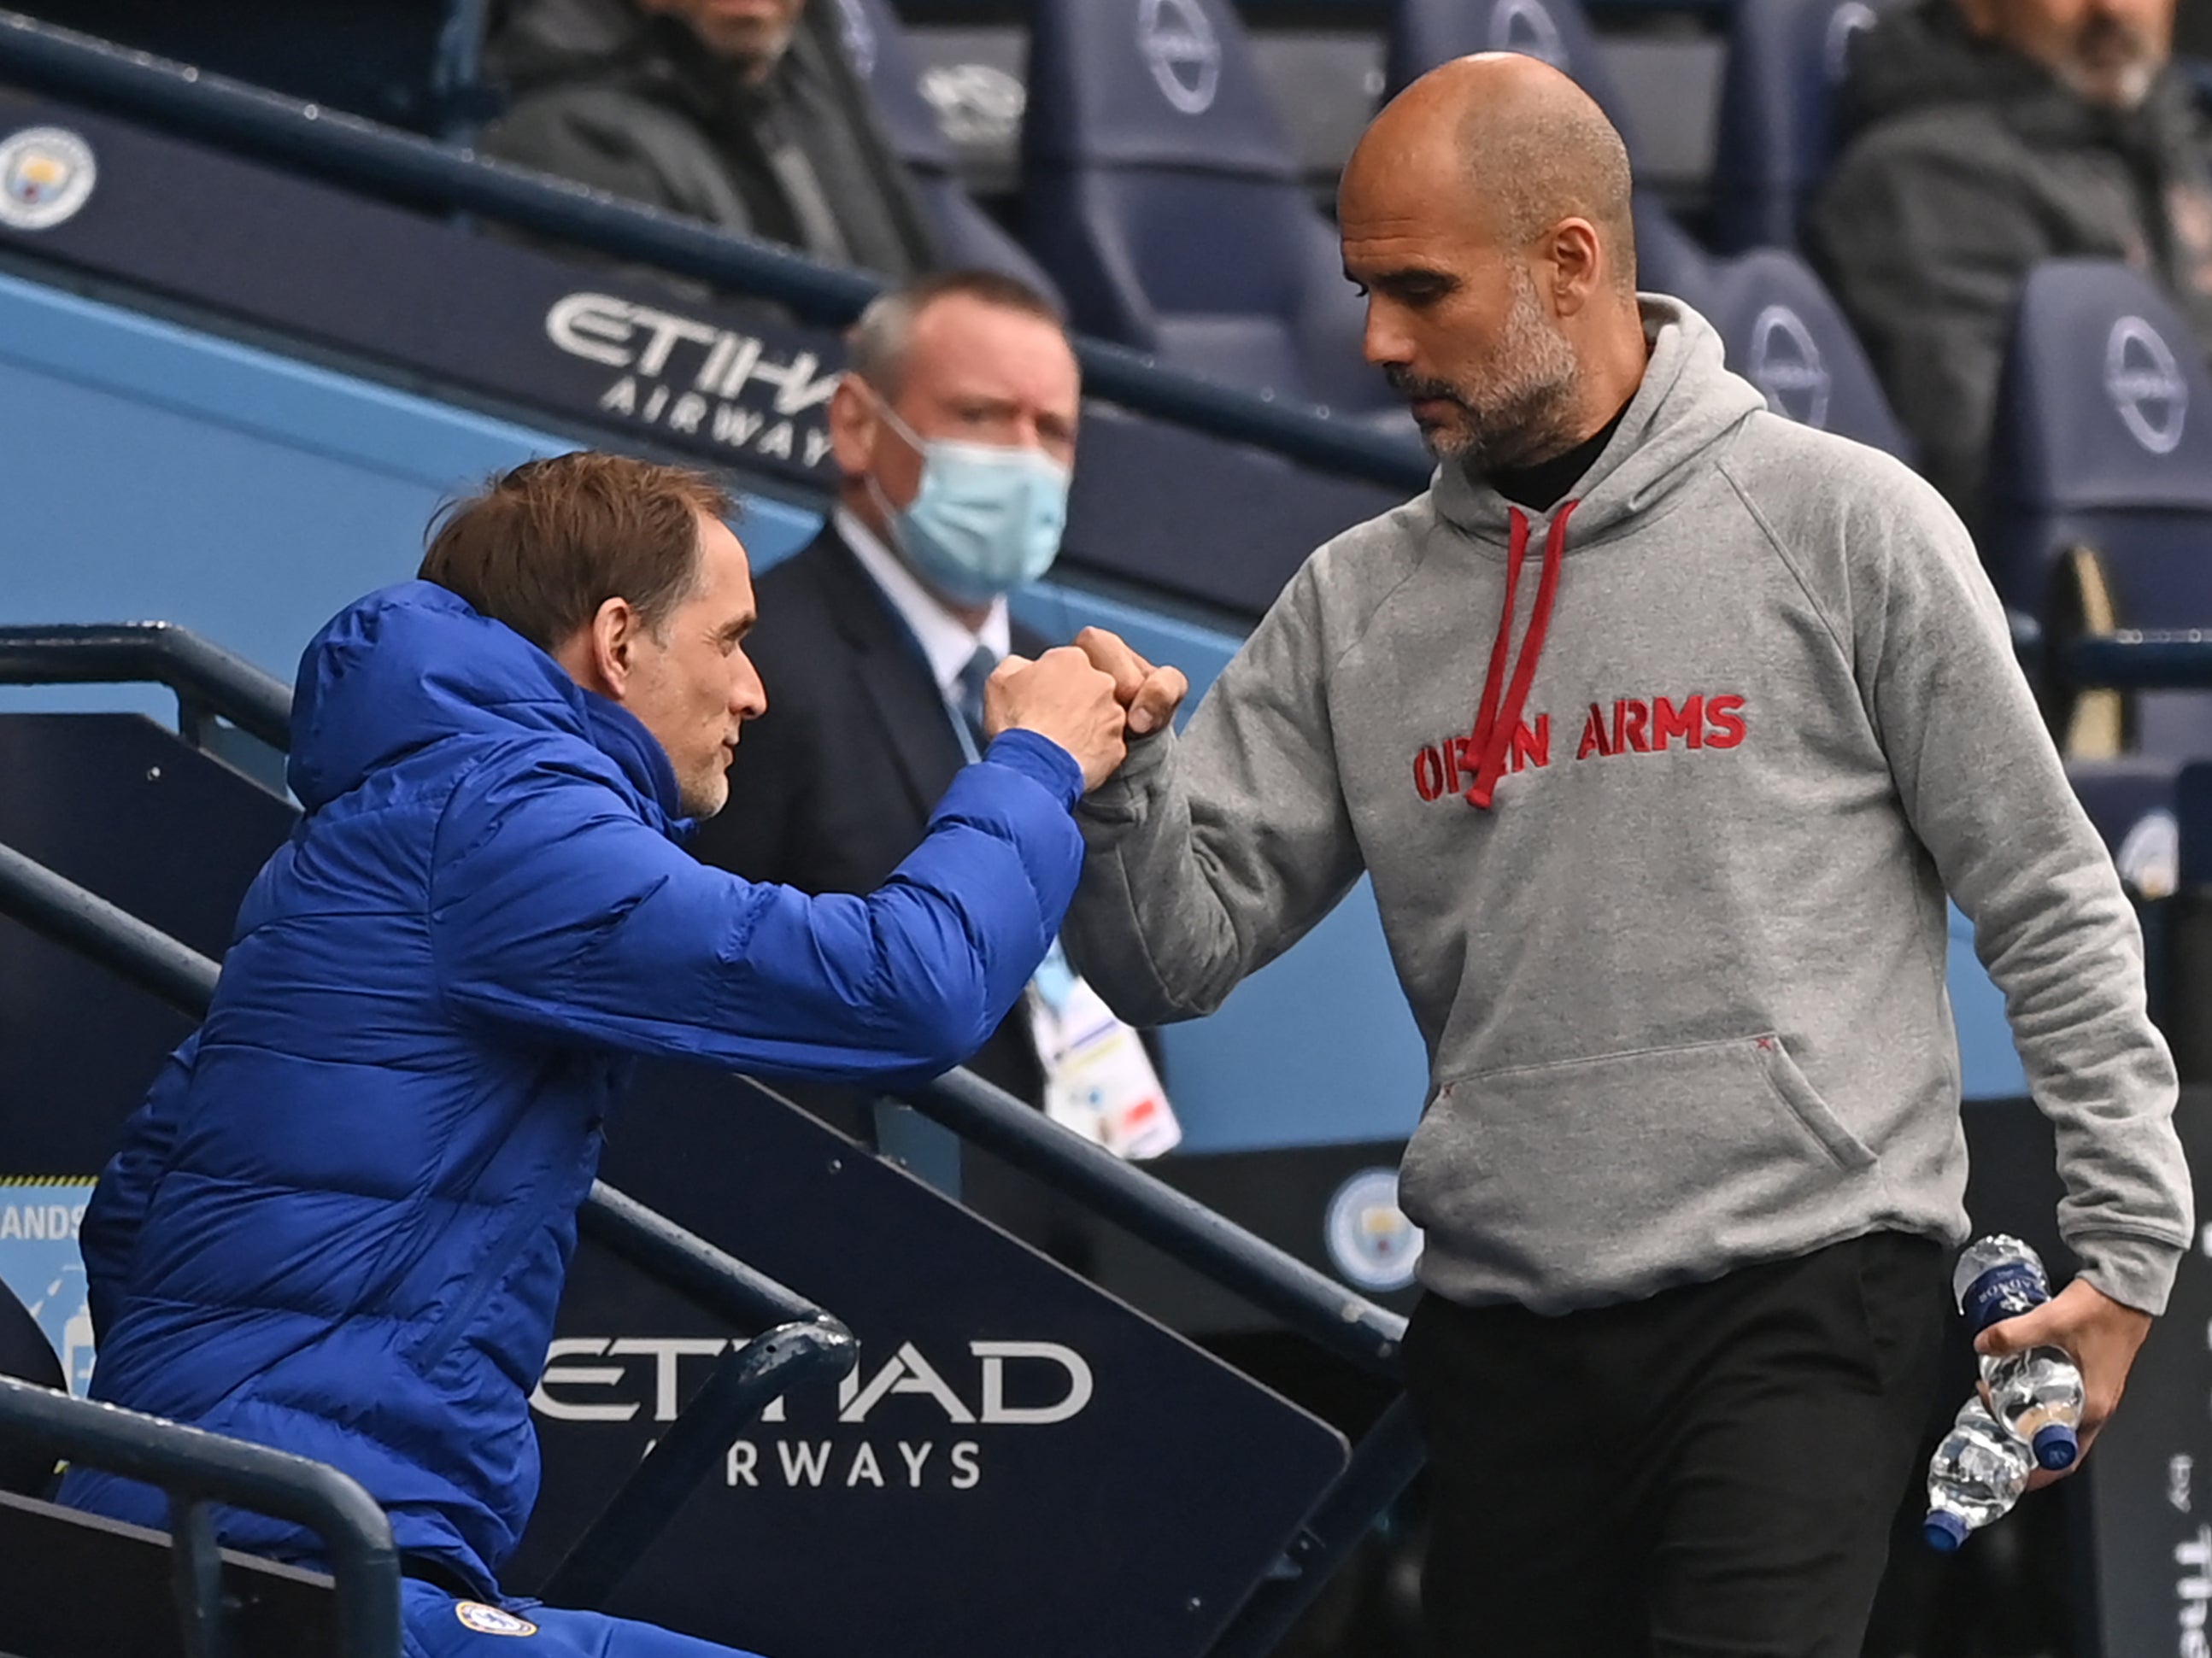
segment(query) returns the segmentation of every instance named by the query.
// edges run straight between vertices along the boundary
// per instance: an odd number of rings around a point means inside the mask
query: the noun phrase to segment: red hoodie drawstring
[[[1464,796],[1471,805],[1486,811],[1492,806],[1496,785],[1504,774],[1514,733],[1517,731],[1544,646],[1565,549],[1568,521],[1578,503],[1571,500],[1561,505],[1549,528],[1543,566],[1528,627],[1512,670],[1510,688],[1505,683],[1518,582],[1528,539],[1528,520],[1519,508],[1511,508],[1506,583],[1499,623],[1472,739],[1476,759],[1476,778]],[[1504,707],[1499,708],[1500,689],[1504,689]]]

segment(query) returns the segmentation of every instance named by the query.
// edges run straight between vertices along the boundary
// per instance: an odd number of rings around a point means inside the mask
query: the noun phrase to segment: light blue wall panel
[[[362,592],[413,574],[428,518],[445,497],[527,457],[574,448],[573,441],[0,275],[0,449],[10,482],[0,521],[0,621],[23,623],[161,618],[188,625],[289,680],[304,643],[328,616]],[[775,502],[749,501],[744,532],[751,543],[779,554],[811,533],[812,518]],[[10,694],[8,705],[91,706],[87,692]],[[119,706],[159,706],[139,693],[119,699]]]

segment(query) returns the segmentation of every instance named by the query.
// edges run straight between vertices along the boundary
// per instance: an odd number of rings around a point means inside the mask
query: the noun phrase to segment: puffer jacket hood
[[[311,814],[359,787],[373,773],[407,753],[436,741],[534,732],[586,741],[617,762],[640,810],[674,834],[689,823],[678,817],[677,780],[664,749],[628,711],[580,687],[550,656],[440,586],[418,580],[371,595],[343,612],[319,634],[304,654],[295,690],[294,746],[287,771],[290,790]]]

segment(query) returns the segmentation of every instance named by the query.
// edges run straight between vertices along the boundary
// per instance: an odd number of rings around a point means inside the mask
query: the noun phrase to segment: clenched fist
[[[1099,786],[1125,759],[1125,716],[1113,676],[1093,666],[1086,653],[1071,646],[1048,650],[1034,661],[1012,654],[1002,660],[991,676],[985,694],[985,726],[988,738],[1011,729],[1030,730],[1053,741],[1066,750],[1082,768],[1086,792]]]
[[[1182,671],[1171,666],[1155,666],[1110,630],[1092,627],[1083,629],[1074,642],[1095,666],[1114,678],[1116,696],[1127,711],[1129,735],[1133,738],[1147,736],[1168,726],[1188,693],[1189,684]]]

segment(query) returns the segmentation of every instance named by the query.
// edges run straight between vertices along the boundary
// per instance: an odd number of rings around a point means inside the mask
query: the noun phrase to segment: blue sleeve
[[[127,1278],[141,1228],[157,1187],[171,1162],[179,1120],[191,1078],[199,1035],[196,1030],[168,1059],[138,1111],[126,1122],[120,1146],[100,1175],[80,1229],[79,1245],[88,1278],[88,1300],[96,1339],[104,1341],[127,1291]]]
[[[937,1073],[974,1053],[1012,1005],[1056,935],[1079,872],[1083,848],[1070,811],[1082,783],[1073,760],[1049,741],[1016,732],[957,776],[932,817],[926,839],[875,894],[812,896],[703,866],[641,821],[604,780],[544,757],[510,768],[489,764],[457,790],[439,828],[430,910],[434,962],[447,1005],[473,1017],[641,1054],[697,1059],[771,1076],[854,1080]]]

